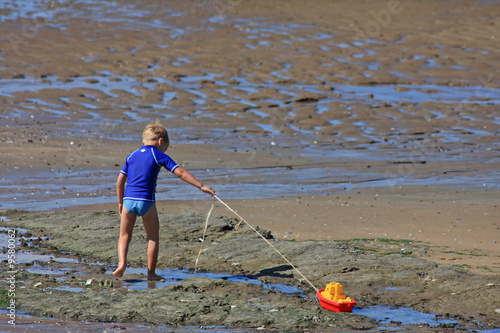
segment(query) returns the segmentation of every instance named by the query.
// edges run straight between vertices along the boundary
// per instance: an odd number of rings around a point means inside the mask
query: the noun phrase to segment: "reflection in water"
[[[243,283],[249,283],[262,286],[263,287],[270,290],[275,290],[287,294],[305,297],[302,290],[295,287],[282,284],[266,284],[257,279],[260,276],[245,276],[241,275],[237,276],[223,273],[197,272],[185,269],[181,270],[173,269],[164,269],[156,270],[157,275],[164,277],[165,281],[147,281],[147,269],[143,268],[138,268],[128,267],[124,278],[120,281],[123,288],[130,290],[142,290],[158,288],[179,284],[188,278],[193,277],[202,277],[212,279],[220,279],[228,281]],[[112,274],[112,270],[107,270],[106,274]]]

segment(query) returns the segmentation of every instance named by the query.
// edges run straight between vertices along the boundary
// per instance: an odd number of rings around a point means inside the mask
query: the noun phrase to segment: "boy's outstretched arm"
[[[119,212],[120,216],[122,214],[123,206],[123,200],[125,189],[125,185],[127,178],[128,177],[124,174],[120,173],[117,180],[116,187],[117,196],[119,207]]]
[[[199,181],[190,173],[186,170],[181,168],[182,167],[178,167],[174,170],[174,174],[178,176],[181,179],[194,186],[198,188],[202,191],[213,196],[215,195],[215,191],[211,188],[207,186],[205,186]]]

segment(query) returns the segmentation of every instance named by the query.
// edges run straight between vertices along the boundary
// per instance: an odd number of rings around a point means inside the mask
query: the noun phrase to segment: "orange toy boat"
[[[317,293],[317,297],[320,301],[320,305],[326,309],[336,312],[352,312],[353,307],[357,302],[343,294],[343,288],[341,284],[334,282],[330,282],[326,287],[326,289],[320,289]]]

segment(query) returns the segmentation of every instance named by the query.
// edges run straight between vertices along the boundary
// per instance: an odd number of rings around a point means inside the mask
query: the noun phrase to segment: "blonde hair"
[[[143,143],[150,141],[154,141],[159,139],[162,138],[166,141],[167,144],[169,144],[169,138],[168,133],[166,127],[161,124],[158,119],[157,119],[155,123],[147,125],[142,134]]]

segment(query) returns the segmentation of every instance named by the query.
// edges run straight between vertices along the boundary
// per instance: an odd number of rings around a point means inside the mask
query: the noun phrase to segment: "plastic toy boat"
[[[338,312],[352,312],[353,307],[357,302],[343,294],[343,288],[341,284],[334,282],[330,282],[326,287],[326,289],[320,289],[317,293],[317,297],[319,300],[322,307],[331,311]]]

